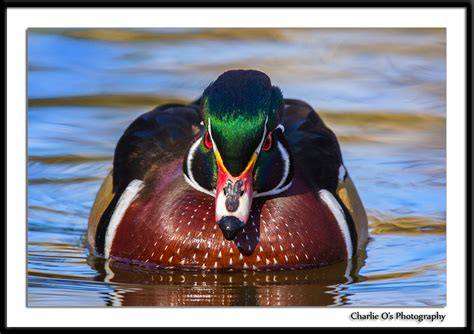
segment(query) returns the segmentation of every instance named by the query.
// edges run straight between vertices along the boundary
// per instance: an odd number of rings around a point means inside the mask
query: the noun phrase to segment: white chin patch
[[[215,210],[216,221],[219,221],[222,217],[227,216],[233,216],[237,218],[243,222],[247,222],[250,211],[251,205],[251,201],[246,192],[240,197],[239,201],[239,205],[237,210],[233,212],[228,211],[225,204],[226,197],[222,191],[216,198],[216,212]]]

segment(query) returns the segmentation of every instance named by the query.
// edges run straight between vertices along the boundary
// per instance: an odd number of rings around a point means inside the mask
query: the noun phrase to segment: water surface
[[[176,29],[99,30],[29,29],[28,37],[28,306],[211,305],[443,306],[446,302],[446,169],[445,116],[446,50],[445,31],[441,29]],[[253,68],[265,71],[282,90],[285,97],[305,100],[313,106],[338,136],[345,161],[369,215],[370,239],[365,252],[361,252],[352,262],[311,270],[271,272],[218,273],[154,271],[94,257],[89,252],[84,241],[89,211],[102,180],[110,170],[115,144],[125,129],[136,117],[161,103],[190,101],[198,97],[204,88],[222,72],[233,68]]]

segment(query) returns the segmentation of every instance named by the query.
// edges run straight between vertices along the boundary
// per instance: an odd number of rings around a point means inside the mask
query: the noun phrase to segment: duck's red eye
[[[212,149],[213,145],[210,135],[208,131],[206,131],[204,138],[205,145],[208,149]]]
[[[272,145],[272,133],[269,133],[266,138],[263,144],[262,149],[263,151],[267,151],[271,149]]]

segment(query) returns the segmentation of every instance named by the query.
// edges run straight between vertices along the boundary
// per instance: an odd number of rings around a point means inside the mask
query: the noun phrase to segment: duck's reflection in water
[[[347,285],[362,279],[359,272],[365,261],[365,252],[361,252],[358,256],[351,261],[317,269],[281,271],[217,272],[174,271],[150,269],[111,260],[105,260],[89,257],[89,264],[99,273],[96,280],[109,282],[112,290],[106,297],[106,304],[110,306],[343,306],[348,304],[349,293],[345,291]]]

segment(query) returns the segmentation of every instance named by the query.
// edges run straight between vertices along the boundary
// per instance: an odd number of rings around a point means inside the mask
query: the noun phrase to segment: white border
[[[441,326],[465,326],[465,218],[465,104],[466,98],[465,85],[465,9],[318,9],[312,8],[290,9],[62,9],[11,9],[7,10],[7,235],[7,326],[205,326],[339,326],[439,326],[438,324],[394,321],[349,321],[349,314],[356,309],[340,308],[122,308],[53,308],[26,308],[25,217],[26,187],[25,112],[26,31],[28,27],[240,27],[245,26],[266,27],[447,27],[447,136],[447,270],[447,307],[439,309],[418,308],[410,310],[416,313],[441,312],[448,315]],[[379,312],[392,309],[378,308],[373,310]]]

